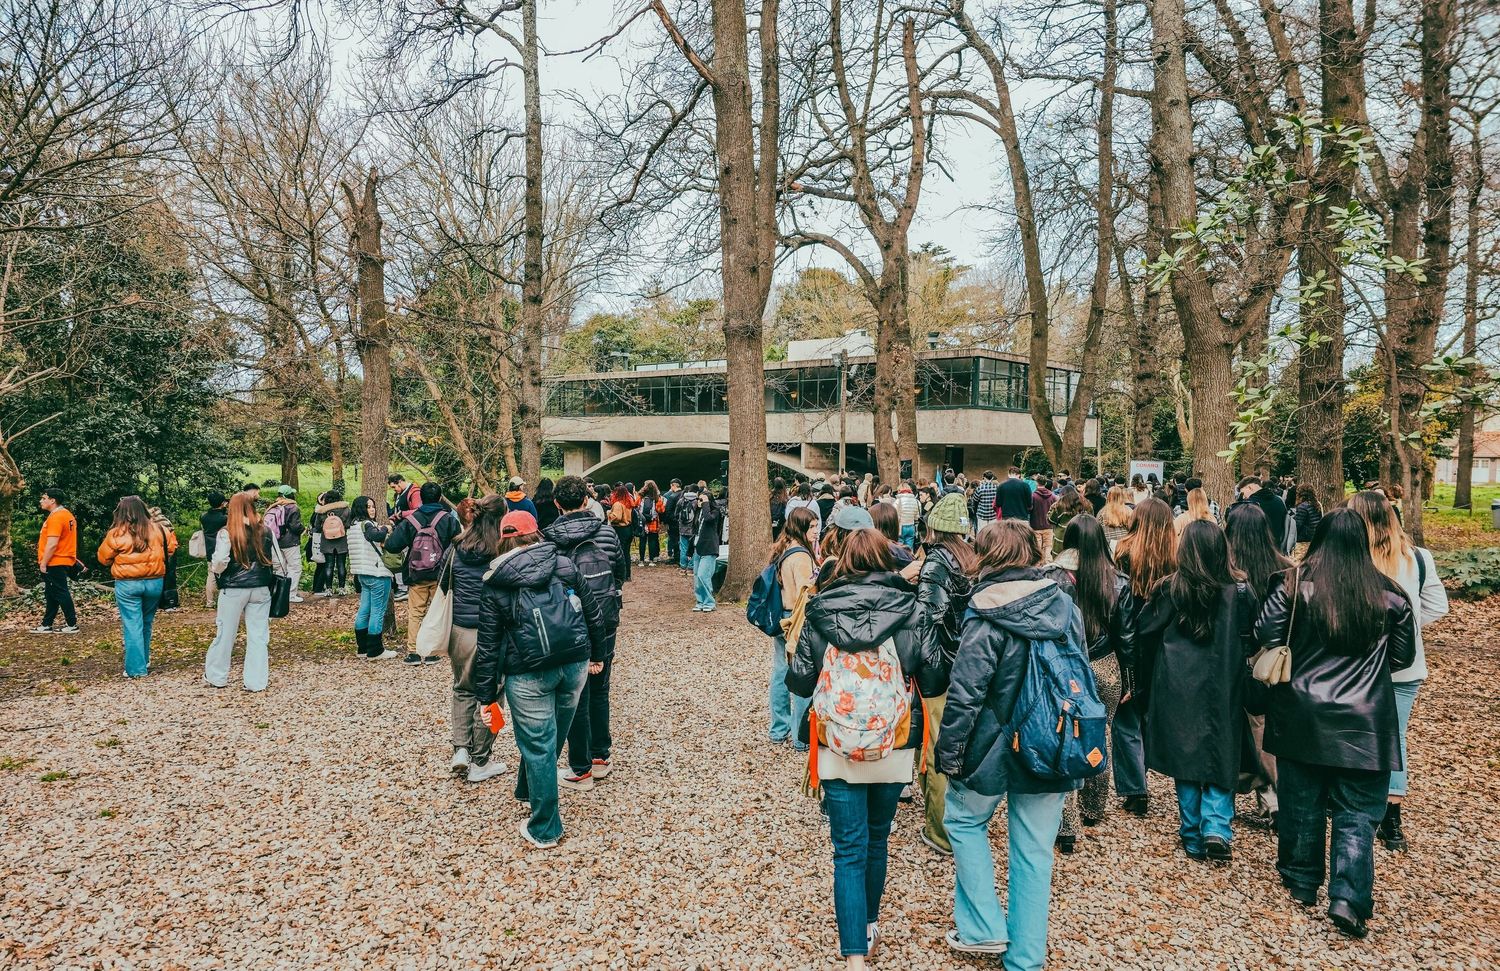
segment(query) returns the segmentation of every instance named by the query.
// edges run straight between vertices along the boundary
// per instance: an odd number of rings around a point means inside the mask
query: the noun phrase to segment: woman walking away
[[[1074,486],[1068,486],[1062,489],[1048,516],[1053,528],[1052,556],[1057,556],[1064,548],[1064,533],[1068,524],[1077,516],[1086,514],[1092,516],[1092,508]]]
[[[879,944],[878,914],[885,887],[888,839],[902,788],[909,783],[923,735],[922,697],[938,696],[946,689],[947,669],[931,627],[922,621],[922,613],[910,585],[894,574],[888,539],[873,528],[857,528],[841,540],[839,560],[808,605],[805,624],[785,680],[793,695],[813,699],[816,715],[798,727],[799,738],[813,746],[809,759],[810,779],[822,789],[833,846],[835,911],[840,951],[848,969],[860,970]],[[846,696],[863,726],[878,718],[883,729],[873,731],[845,725]],[[839,514],[861,512],[850,506]]]
[[[780,536],[772,548],[769,564],[778,564],[783,614],[788,616],[794,608],[802,588],[812,582],[815,571],[813,553],[817,517],[805,508],[797,508],[787,515]],[[791,737],[796,726],[806,720],[808,703],[802,699],[793,699],[786,686],[786,673],[789,661],[784,633],[772,638],[772,661],[769,694],[770,717],[769,740],[774,744],[781,744]]]
[[[388,660],[397,657],[397,652],[384,648],[383,634],[394,575],[382,558],[383,545],[390,531],[376,525],[373,499],[364,495],[355,499],[351,508],[351,532],[348,538],[348,549],[350,568],[359,586],[359,604],[355,621],[355,636],[359,654],[364,658]]]
[[[336,489],[327,491],[315,508],[310,523],[312,533],[319,542],[327,584],[326,596],[344,596],[348,576],[349,554],[348,529],[351,517],[350,506],[343,498],[342,492]]]
[[[544,531],[559,517],[560,513],[554,501],[555,482],[547,477],[541,477],[538,482],[532,500],[536,509],[536,516],[539,528]]]
[[[515,737],[522,761],[515,790],[516,798],[530,802],[531,818],[520,823],[520,835],[536,849],[555,848],[564,831],[559,811],[557,762],[588,673],[602,671],[607,635],[601,608],[572,561],[560,555],[554,543],[544,541],[531,514],[514,510],[501,518],[498,554],[485,575],[479,610],[477,643],[471,677],[472,690],[480,708],[487,710],[486,725],[493,730],[499,728],[497,699],[503,688],[513,720]]]
[[[659,489],[654,480],[647,480],[643,485],[639,498],[639,509],[642,533],[640,537],[639,559],[642,565],[655,567],[660,555],[660,535],[661,519],[665,505],[660,496]]]
[[[1312,487],[1304,485],[1296,488],[1296,504],[1292,511],[1297,531],[1297,542],[1305,549],[1322,517],[1322,510],[1315,491]]]
[[[1099,477],[1088,479],[1083,488],[1083,498],[1089,503],[1092,513],[1097,517],[1106,504],[1106,500]]]
[[[615,531],[620,547],[625,551],[627,567],[631,561],[630,552],[634,533],[635,505],[635,498],[626,484],[616,484],[609,498],[607,521]],[[627,568],[626,580],[630,579],[630,573]]]
[[[1137,610],[1150,598],[1158,583],[1176,570],[1176,536],[1170,509],[1161,501],[1148,499],[1133,512],[1128,533],[1114,549],[1115,561],[1120,571],[1129,577],[1133,602]],[[1113,759],[1112,766],[1116,794],[1123,798],[1125,811],[1144,817],[1149,811],[1142,725],[1145,712],[1144,702],[1134,699],[1138,686],[1143,692],[1149,686],[1138,669],[1140,652],[1137,648],[1129,664],[1121,658],[1122,697],[1115,716],[1111,741]],[[1131,616],[1129,624],[1134,625],[1137,619]]]
[[[1291,659],[1291,680],[1270,688],[1264,747],[1278,758],[1278,871],[1293,899],[1306,906],[1315,906],[1328,859],[1328,915],[1340,933],[1364,938],[1373,907],[1373,844],[1375,828],[1384,815],[1391,772],[1402,768],[1397,705],[1390,672],[1409,668],[1416,659],[1416,626],[1407,596],[1372,562],[1366,524],[1354,509],[1339,509],[1324,516],[1299,569],[1289,572],[1274,586],[1256,626],[1257,641],[1264,648],[1287,645]]]
[[[976,540],[979,579],[972,594],[953,671],[937,747],[937,768],[949,778],[944,822],[954,851],[956,928],[945,937],[950,947],[963,953],[1003,954],[1008,971],[1039,971],[1045,962],[1054,842],[1060,826],[1066,792],[1077,788],[1078,782],[1043,780],[1031,774],[1011,747],[1012,737],[999,728],[1010,723],[1027,674],[1033,641],[1068,641],[1080,647],[1084,638],[1082,615],[1060,586],[1039,571],[1040,556],[1028,521],[1006,520],[984,526]],[[1008,911],[1000,906],[988,826],[1002,799],[1007,801]]]
[[[1243,718],[1242,685],[1253,644],[1256,602],[1239,572],[1231,568],[1226,537],[1216,524],[1196,521],[1183,531],[1176,572],[1159,586],[1140,611],[1134,640],[1143,677],[1141,686],[1147,710],[1145,740],[1148,767],[1175,780],[1180,816],[1181,846],[1190,858],[1222,865],[1231,861],[1234,791],[1239,772]]]
[[[154,618],[162,593],[168,558],[177,551],[177,538],[173,532],[157,527],[152,521],[148,509],[140,497],[132,495],[120,498],[114,511],[112,526],[106,533],[97,552],[98,563],[110,568],[114,583],[114,594],[122,624],[125,676],[132,678],[144,677],[149,673],[150,645]]]
[[[1103,529],[1092,515],[1082,514],[1071,518],[1061,534],[1063,548],[1045,573],[1071,594],[1083,617],[1088,657],[1095,676],[1097,689],[1112,728],[1121,695],[1121,668],[1134,665],[1132,619],[1136,608],[1127,577],[1118,571],[1110,555]],[[1068,793],[1057,846],[1062,853],[1072,853],[1075,849],[1079,826],[1097,826],[1107,814],[1109,782],[1104,773],[1086,779],[1080,793]]]
[[[481,716],[479,703],[473,689],[473,673],[485,576],[491,559],[499,554],[501,522],[509,506],[503,496],[490,495],[477,502],[473,522],[456,540],[451,573],[452,619],[448,648],[453,680],[452,689],[451,739],[453,750],[451,769],[455,775],[465,775],[469,782],[480,783],[503,773],[507,766],[492,754],[494,736]]]
[[[1359,492],[1348,500],[1349,508],[1359,514],[1366,523],[1372,559],[1377,569],[1400,587],[1412,606],[1415,621],[1414,658],[1410,664],[1392,673],[1400,742],[1401,765],[1392,772],[1386,810],[1376,834],[1389,851],[1402,851],[1408,846],[1402,819],[1402,804],[1407,793],[1409,779],[1407,737],[1410,719],[1418,692],[1427,675],[1421,629],[1449,612],[1448,598],[1430,551],[1413,545],[1402,528],[1393,505],[1378,491]]]
[[[977,558],[966,539],[970,525],[967,515],[967,503],[960,493],[950,493],[939,500],[927,518],[927,536],[924,559],[908,568],[902,575],[916,578],[918,602],[923,610],[923,622],[937,639],[947,665],[951,666],[956,656],[973,581],[977,572]],[[919,836],[928,847],[943,855],[952,855],[952,848],[943,821],[948,779],[937,770],[935,748],[946,703],[946,692],[925,699],[929,730],[924,745],[920,777],[926,820]]]
[[[779,541],[789,511],[787,506],[790,496],[784,479],[778,477],[773,480],[769,509],[771,528],[773,542]]]
[[[1112,553],[1128,533],[1133,519],[1133,511],[1127,503],[1125,489],[1120,486],[1112,486],[1108,491],[1105,505],[1096,517],[1104,528]]]
[[[1187,492],[1186,508],[1174,518],[1174,527],[1179,537],[1190,523],[1200,521],[1217,522],[1205,491],[1201,488],[1195,488]]]
[[[1241,573],[1255,600],[1257,614],[1269,593],[1274,579],[1293,564],[1278,550],[1265,515],[1256,504],[1242,503],[1231,507],[1225,518],[1225,531],[1229,545],[1232,565]],[[1255,795],[1255,810],[1244,817],[1249,824],[1274,829],[1279,806],[1276,791],[1276,759],[1264,751],[1264,713],[1247,712],[1246,717],[1250,732],[1248,756],[1254,756],[1250,786]]]
[[[269,614],[276,556],[271,537],[248,494],[240,493],[230,498],[226,524],[217,534],[210,564],[220,592],[216,615],[216,633],[207,653],[204,672],[206,682],[216,688],[226,687],[229,679],[233,648],[243,615],[246,638],[243,675],[244,690],[259,692],[267,687],[269,672]]]

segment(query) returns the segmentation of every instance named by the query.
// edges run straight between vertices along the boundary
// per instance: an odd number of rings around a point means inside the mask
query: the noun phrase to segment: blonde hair
[[[1206,520],[1213,520],[1213,515],[1211,506],[1205,491],[1200,487],[1189,491],[1187,495],[1187,510],[1189,521]]]
[[[1402,565],[1415,555],[1410,541],[1396,516],[1392,502],[1380,492],[1369,490],[1357,493],[1347,501],[1347,506],[1359,514],[1366,524],[1371,556],[1377,570],[1394,581]]]
[[[1106,504],[1100,511],[1097,517],[1102,525],[1117,528],[1130,526],[1134,514],[1126,502],[1126,491],[1124,487],[1116,485],[1110,488],[1106,497]]]

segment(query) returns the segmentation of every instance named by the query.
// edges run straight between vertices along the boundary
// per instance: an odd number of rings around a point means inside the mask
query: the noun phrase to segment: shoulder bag
[[[1292,637],[1295,618],[1296,605],[1300,597],[1300,567],[1294,574],[1289,617],[1283,643],[1262,649],[1255,657],[1252,664],[1252,676],[1258,681],[1269,686],[1287,683],[1291,678],[1292,660],[1289,647]]]

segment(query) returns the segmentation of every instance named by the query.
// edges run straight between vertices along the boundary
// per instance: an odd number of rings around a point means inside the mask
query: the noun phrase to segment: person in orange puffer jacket
[[[177,551],[178,542],[174,532],[155,523],[141,497],[132,495],[121,498],[115,508],[112,525],[99,547],[97,557],[100,564],[110,568],[124,637],[125,675],[130,678],[144,677],[148,673],[152,624],[162,594],[168,558]]]

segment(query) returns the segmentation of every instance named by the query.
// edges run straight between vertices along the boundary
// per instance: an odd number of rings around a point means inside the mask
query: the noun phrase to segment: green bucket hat
[[[927,517],[927,525],[930,529],[938,532],[964,534],[969,532],[970,524],[966,497],[959,492],[950,492],[939,499]]]

